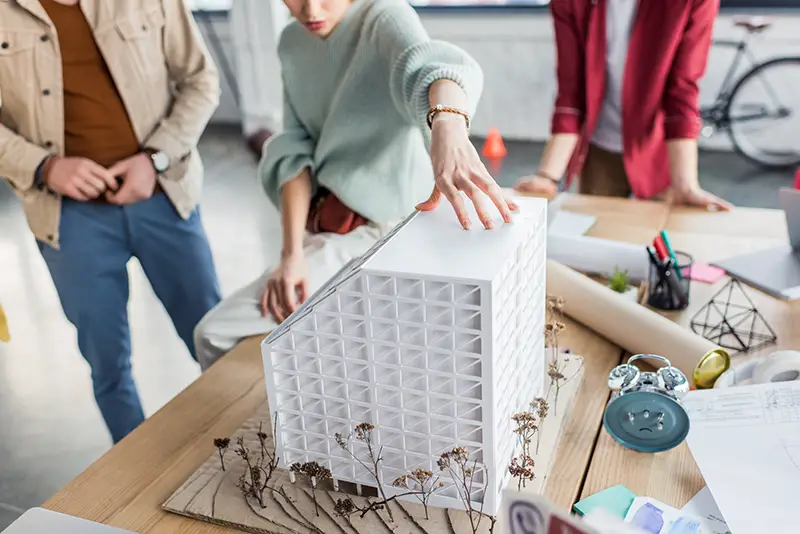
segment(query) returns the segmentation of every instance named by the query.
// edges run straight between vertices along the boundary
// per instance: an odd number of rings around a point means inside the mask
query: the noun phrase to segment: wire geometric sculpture
[[[691,320],[691,327],[694,332],[730,351],[734,354],[758,349],[777,342],[777,335],[758,310],[746,293],[740,281],[732,278],[722,289],[713,296],[709,303],[699,310]],[[744,300],[747,304],[736,303]],[[738,292],[739,298],[734,298]]]

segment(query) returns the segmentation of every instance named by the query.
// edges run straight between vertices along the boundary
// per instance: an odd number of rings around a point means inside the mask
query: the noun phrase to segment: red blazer
[[[649,198],[662,192],[671,185],[666,139],[697,138],[701,127],[698,81],[705,72],[719,0],[639,0],[630,39],[623,86],[622,111],[624,163],[633,192],[638,198]],[[552,133],[581,133],[581,140],[568,169],[567,182],[580,173],[604,98],[606,70],[606,0],[552,0],[550,5],[553,18],[557,52],[557,69],[558,91],[552,122]]]

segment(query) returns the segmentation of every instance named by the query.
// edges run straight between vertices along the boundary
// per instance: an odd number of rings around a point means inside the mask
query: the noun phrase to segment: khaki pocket
[[[25,102],[33,91],[36,72],[34,50],[40,35],[32,32],[22,32],[4,28],[0,28],[0,106],[13,107],[15,103]]]
[[[135,58],[135,64],[147,78],[162,74],[165,68],[165,56],[163,48],[163,30],[165,23],[164,15],[160,8],[144,12],[137,12],[131,13],[116,22],[116,27],[121,37],[129,57]]]

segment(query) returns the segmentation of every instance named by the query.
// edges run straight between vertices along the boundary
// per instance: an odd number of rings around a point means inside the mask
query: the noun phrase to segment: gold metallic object
[[[713,388],[716,381],[722,374],[730,368],[730,357],[725,350],[719,348],[711,351],[703,356],[693,371],[693,378],[696,389],[709,389]]]

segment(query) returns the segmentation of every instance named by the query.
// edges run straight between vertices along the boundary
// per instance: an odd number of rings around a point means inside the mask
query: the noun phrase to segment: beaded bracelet
[[[426,119],[429,128],[432,128],[434,118],[440,113],[448,113],[460,115],[465,118],[467,131],[468,130],[469,132],[471,120],[469,113],[459,109],[441,105],[437,105],[429,109]]]

